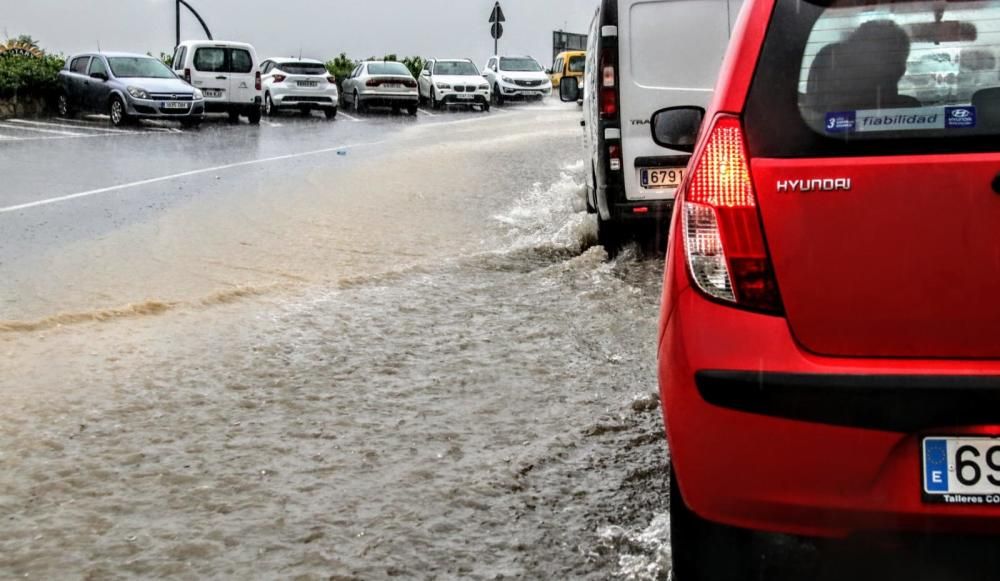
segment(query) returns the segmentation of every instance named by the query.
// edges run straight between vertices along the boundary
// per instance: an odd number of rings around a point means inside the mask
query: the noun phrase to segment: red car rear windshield
[[[921,1],[867,4],[851,0],[829,2],[778,0],[746,107],[747,135],[752,155],[771,157],[798,157],[996,150],[1000,127],[1000,0],[951,2]]]

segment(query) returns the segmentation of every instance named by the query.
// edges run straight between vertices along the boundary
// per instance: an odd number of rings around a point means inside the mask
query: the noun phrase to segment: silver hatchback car
[[[79,54],[68,60],[66,66],[59,74],[61,89],[58,99],[59,114],[64,117],[72,117],[78,112],[108,113],[114,126],[126,125],[139,118],[167,119],[180,121],[184,126],[196,126],[201,123],[205,112],[205,102],[201,91],[177,77],[173,71],[158,60],[149,56],[123,53]]]

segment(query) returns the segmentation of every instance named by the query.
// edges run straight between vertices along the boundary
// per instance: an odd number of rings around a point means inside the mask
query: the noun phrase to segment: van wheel
[[[623,234],[624,234],[622,227],[618,223],[611,221],[605,221],[598,212],[597,218],[598,226],[598,243],[604,247],[610,258],[615,258],[621,250]]]
[[[75,112],[70,104],[69,94],[63,92],[58,97],[57,104],[58,116],[69,119],[75,117]]]
[[[129,115],[125,104],[121,97],[115,95],[111,100],[109,107],[109,114],[113,127],[120,127],[128,125],[131,123],[132,119]]]
[[[687,507],[681,494],[675,473],[671,465],[670,476],[670,535],[672,562],[672,578],[676,581],[707,581],[737,579],[761,579],[762,562],[755,554],[753,536],[751,532],[715,524],[700,518]]]
[[[261,121],[262,117],[262,110],[259,105],[254,107],[248,112],[247,116],[250,124],[253,125],[259,125]]]

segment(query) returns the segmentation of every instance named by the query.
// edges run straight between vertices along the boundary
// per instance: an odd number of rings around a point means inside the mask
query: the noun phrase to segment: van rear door
[[[257,65],[255,56],[249,48],[241,47],[228,48],[229,66],[229,80],[230,102],[245,105],[253,104],[258,92],[256,88],[256,81]]]
[[[677,184],[673,181],[663,182],[660,178],[668,173],[651,171],[656,169],[684,168],[688,155],[660,147],[653,142],[650,124],[653,114],[661,109],[677,106],[708,106],[728,44],[732,23],[736,16],[741,0],[651,0],[635,1],[619,0],[620,89],[624,179],[627,199],[631,201],[673,199]],[[670,174],[679,177],[679,171]]]
[[[1000,0],[940,3],[935,0],[909,0],[871,4],[849,0],[778,0],[744,112],[751,169],[764,231],[791,331],[807,350],[828,356],[967,359],[1000,357],[1000,46]]]
[[[229,98],[230,82],[230,76],[228,70],[228,58],[227,49],[223,46],[193,46],[191,80],[192,84],[203,91],[206,102],[227,102]]]

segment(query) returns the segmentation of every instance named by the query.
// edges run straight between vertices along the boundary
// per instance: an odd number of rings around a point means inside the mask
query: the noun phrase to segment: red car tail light
[[[381,85],[381,81],[373,78],[371,78],[366,81],[366,86],[369,87],[376,87]]]
[[[287,77],[284,75],[277,74],[273,76],[273,79],[275,83],[282,83]]]
[[[260,90],[262,89],[262,81],[261,72],[257,71],[255,75],[255,89],[259,91]]]
[[[743,132],[739,119],[731,116],[720,116],[716,121],[699,156],[691,165],[693,169],[684,194],[682,203],[685,249],[688,268],[697,287],[709,296],[750,309],[775,314],[783,313],[783,308],[772,265],[766,247],[757,208]]]
[[[417,86],[417,82],[414,80],[406,80],[404,84],[405,84],[405,86],[409,88],[413,88]]]
[[[331,76],[326,77],[329,84],[335,84],[338,82],[337,81],[336,77],[331,75]]]

